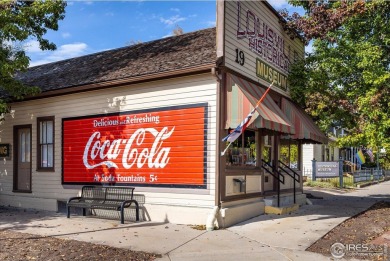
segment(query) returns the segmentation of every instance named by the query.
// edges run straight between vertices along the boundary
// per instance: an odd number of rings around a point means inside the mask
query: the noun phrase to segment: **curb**
[[[355,187],[359,188],[362,188],[373,185],[377,184],[390,180],[390,177],[386,177],[382,180],[379,180],[367,182],[367,183],[359,184]]]

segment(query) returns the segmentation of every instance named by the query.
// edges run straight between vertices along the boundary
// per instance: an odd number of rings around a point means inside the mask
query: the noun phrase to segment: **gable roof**
[[[29,68],[27,72],[21,73],[16,77],[28,86],[37,86],[41,88],[42,92],[58,90],[71,87],[87,85],[97,83],[102,83],[116,80],[186,69],[196,68],[203,65],[212,67],[216,62],[216,28],[211,28],[189,33],[125,47],[106,51]]]

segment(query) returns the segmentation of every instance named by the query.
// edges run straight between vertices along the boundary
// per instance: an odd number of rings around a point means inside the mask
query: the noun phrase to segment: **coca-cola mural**
[[[206,187],[206,104],[202,104],[194,106],[169,107],[164,109],[89,116],[63,119],[63,184],[99,184],[103,183],[120,184],[134,184],[150,186]]]

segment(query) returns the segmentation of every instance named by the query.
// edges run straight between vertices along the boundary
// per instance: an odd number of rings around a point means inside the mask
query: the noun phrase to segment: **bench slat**
[[[117,210],[121,212],[121,223],[124,223],[124,207],[130,207],[131,204],[134,203],[136,210],[136,221],[139,221],[139,205],[137,201],[133,199],[134,187],[117,187],[113,186],[109,187],[98,187],[88,185],[82,187],[81,197],[76,197],[70,198],[67,203],[67,217],[70,218],[70,207],[76,207],[83,208],[83,215],[85,215],[85,208],[102,209],[112,209]]]

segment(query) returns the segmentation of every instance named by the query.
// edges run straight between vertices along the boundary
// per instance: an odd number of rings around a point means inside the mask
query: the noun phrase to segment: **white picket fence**
[[[353,177],[353,183],[357,183],[366,181],[379,180],[386,177],[390,178],[390,170],[387,170],[368,169],[364,170],[359,170],[352,173]],[[304,169],[303,172],[303,176],[307,176],[307,179],[312,179],[312,169]]]
[[[363,181],[380,180],[382,177],[382,170],[378,170],[368,169],[366,170],[362,170],[356,171],[353,173],[354,183],[363,182]]]

